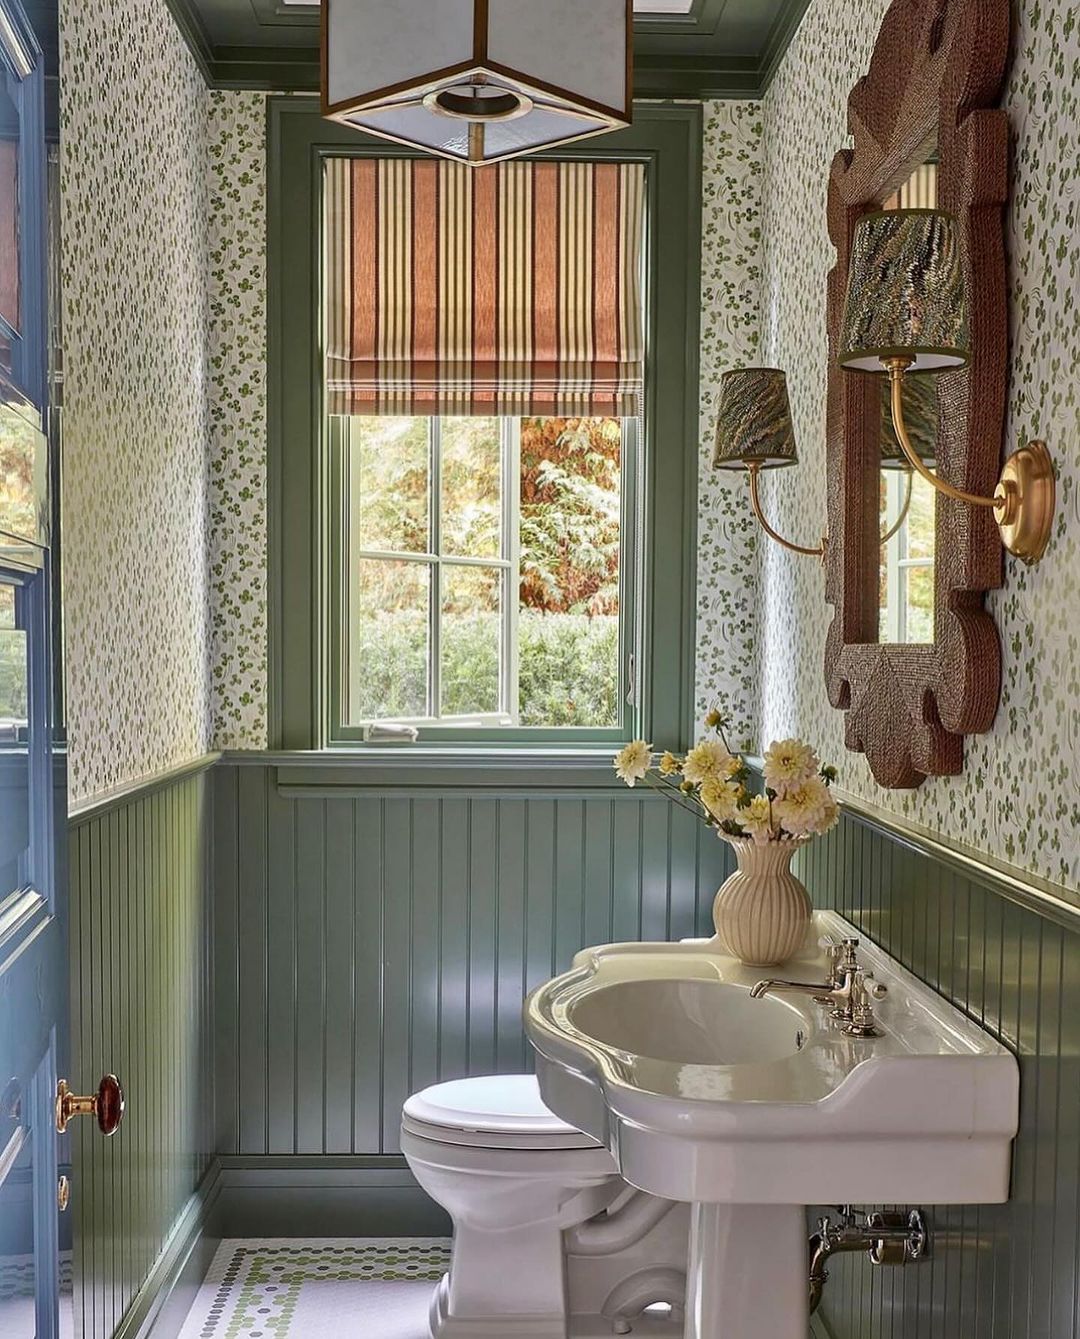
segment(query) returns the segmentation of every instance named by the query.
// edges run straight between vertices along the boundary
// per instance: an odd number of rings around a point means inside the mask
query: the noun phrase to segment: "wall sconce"
[[[847,369],[889,376],[892,420],[898,442],[910,466],[942,494],[974,506],[993,509],[1006,549],[1030,565],[1044,555],[1054,516],[1056,487],[1051,459],[1045,444],[1034,440],[1007,458],[993,498],[961,491],[932,472],[912,442],[905,422],[904,401],[905,375],[942,372],[967,365],[970,351],[967,306],[957,226],[953,217],[939,210],[908,209],[870,213],[859,220],[854,235],[838,362]]]
[[[769,524],[761,509],[758,483],[761,470],[798,464],[785,372],[774,368],[747,368],[728,371],[721,377],[721,391],[713,466],[722,469],[747,469],[751,503],[756,518],[768,536],[782,546],[796,553],[824,558],[827,547],[826,536],[817,547],[803,546],[784,538]]]

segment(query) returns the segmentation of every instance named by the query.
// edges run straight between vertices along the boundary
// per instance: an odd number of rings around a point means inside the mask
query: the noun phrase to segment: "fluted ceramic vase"
[[[795,852],[810,839],[804,838],[758,843],[750,838],[728,839],[736,855],[737,869],[720,888],[714,901],[713,916],[718,947],[750,966],[771,966],[780,964],[794,955],[803,944],[810,923],[812,907],[806,888],[789,868]]]

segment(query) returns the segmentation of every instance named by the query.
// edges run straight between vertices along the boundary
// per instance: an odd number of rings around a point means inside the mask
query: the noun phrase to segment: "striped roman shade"
[[[326,161],[326,392],[331,414],[586,415],[633,416],[640,411],[644,352],[641,302],[644,171],[642,165],[571,162],[511,162],[478,169],[438,160],[333,158]]]

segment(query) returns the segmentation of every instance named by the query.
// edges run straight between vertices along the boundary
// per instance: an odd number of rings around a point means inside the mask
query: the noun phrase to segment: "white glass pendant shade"
[[[629,125],[631,118],[631,56],[632,10],[630,0],[437,0],[323,0],[323,111],[326,116],[362,130],[462,162],[489,163]]]

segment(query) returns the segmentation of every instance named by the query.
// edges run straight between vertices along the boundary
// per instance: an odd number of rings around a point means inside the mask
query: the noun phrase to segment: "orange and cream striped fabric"
[[[325,165],[325,306],[326,406],[331,414],[584,415],[633,416],[640,412],[644,359],[641,287],[645,180],[642,165],[571,162],[506,163],[478,169],[439,160],[332,158]]]

